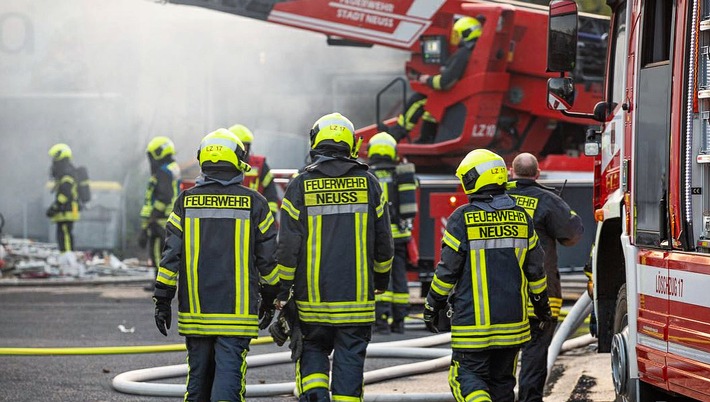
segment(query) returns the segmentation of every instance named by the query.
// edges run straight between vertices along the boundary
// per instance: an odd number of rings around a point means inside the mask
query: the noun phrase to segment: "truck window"
[[[624,83],[625,71],[627,67],[627,45],[626,16],[626,2],[623,2],[618,5],[618,12],[614,14],[614,26],[612,34],[613,36],[610,43],[611,47],[610,60],[610,76],[607,85],[609,85],[609,99],[613,104],[618,105],[622,103],[624,99],[625,87]]]
[[[642,68],[655,63],[665,62],[669,62],[671,36],[672,14],[672,1],[668,0],[648,0],[644,9],[643,36],[641,54],[641,64]]]

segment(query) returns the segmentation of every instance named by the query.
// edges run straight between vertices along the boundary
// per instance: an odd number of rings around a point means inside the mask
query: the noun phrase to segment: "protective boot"
[[[391,332],[394,333],[402,334],[405,332],[404,325],[404,321],[402,320],[396,320],[395,322],[394,320],[390,326]]]
[[[390,334],[390,327],[388,321],[388,316],[384,314],[382,315],[381,315],[376,319],[374,331],[378,334],[386,335]]]

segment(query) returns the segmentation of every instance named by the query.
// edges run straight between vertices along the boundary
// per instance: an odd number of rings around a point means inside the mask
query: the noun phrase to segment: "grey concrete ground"
[[[173,328],[165,339],[154,326],[152,304],[149,293],[144,291],[141,284],[58,287],[0,287],[0,349],[10,347],[83,347],[182,344],[183,340]],[[71,356],[14,356],[0,355],[0,400],[25,401],[136,401],[175,400],[179,399],[122,394],[112,389],[111,382],[116,375],[131,370],[185,363],[185,351],[168,353]],[[613,400],[613,389],[610,380],[608,355],[599,355],[586,348],[560,357],[558,370],[561,374],[557,378],[546,401],[587,401],[604,402]],[[366,393],[389,393],[448,392],[447,371],[394,380],[366,386]],[[246,381],[250,384],[263,384],[293,381],[293,365],[287,364],[249,370]],[[365,371],[412,362],[406,359],[368,359]],[[373,342],[388,341],[430,335],[423,330],[410,330],[404,335],[373,335]],[[250,354],[259,354],[288,350],[269,345],[253,345]],[[250,401],[296,401],[292,396],[261,398],[249,398]],[[174,378],[160,382],[183,383],[185,378]]]

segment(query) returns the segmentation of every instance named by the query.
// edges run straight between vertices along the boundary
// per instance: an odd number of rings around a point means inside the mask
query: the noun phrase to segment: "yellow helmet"
[[[483,188],[490,185],[503,186],[507,183],[507,170],[506,165],[502,157],[486,149],[475,149],[466,155],[459,165],[456,171],[456,175],[460,180],[465,193],[470,194],[478,192]]]
[[[239,124],[235,124],[228,129],[236,135],[245,146],[253,142],[254,136],[252,132],[246,126]]]
[[[206,135],[201,141],[197,156],[201,167],[206,163],[211,163],[216,164],[220,162],[225,162],[231,164],[239,171],[248,171],[252,168],[244,161],[246,154],[244,145],[234,133],[224,128],[221,128]]]
[[[466,42],[479,38],[482,33],[482,24],[475,18],[466,16],[460,18],[454,23],[450,40],[451,45],[458,46],[462,40]]]
[[[356,141],[355,136],[355,130],[351,121],[339,113],[331,113],[318,119],[313,126],[310,132],[310,136],[311,150],[320,146],[327,145],[333,145],[347,151],[352,157],[356,157],[360,143],[360,141]]]
[[[368,158],[372,158],[373,156],[378,155],[384,156],[394,160],[396,159],[396,151],[397,143],[395,139],[389,133],[385,132],[380,132],[375,135],[369,140],[368,145]]]
[[[162,136],[157,136],[152,139],[148,144],[146,148],[146,152],[152,159],[157,160],[161,160],[166,157],[170,155],[175,155],[175,149],[174,144],[168,137]]]
[[[49,149],[48,153],[50,157],[52,157],[53,161],[59,161],[65,159],[72,159],[72,151],[70,147],[66,144],[62,143],[59,143],[54,145]]]

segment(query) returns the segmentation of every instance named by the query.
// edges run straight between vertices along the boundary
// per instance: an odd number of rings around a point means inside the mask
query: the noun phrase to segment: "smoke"
[[[48,198],[46,186],[50,162],[47,151],[56,142],[65,142],[73,148],[75,164],[87,166],[92,180],[116,181],[124,185],[127,221],[136,221],[148,170],[144,147],[154,135],[169,135],[176,144],[178,163],[185,164],[193,161],[200,138],[214,129],[242,122],[255,133],[254,152],[266,155],[272,168],[300,168],[307,150],[307,132],[318,117],[336,110],[350,117],[358,127],[374,123],[374,96],[389,80],[403,73],[404,52],[378,47],[369,49],[328,47],[322,35],[191,6],[165,5],[146,0],[3,0],[0,4],[0,148],[3,152],[0,158],[0,211],[8,221],[3,232],[46,239],[49,222],[44,216]]]

